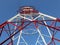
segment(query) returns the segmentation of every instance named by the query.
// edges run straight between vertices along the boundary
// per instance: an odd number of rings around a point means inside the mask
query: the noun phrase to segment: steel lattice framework
[[[17,15],[8,20],[2,24],[0,25],[0,45],[57,45],[57,42],[60,44],[60,40],[59,37],[57,36],[59,32],[60,33],[60,25],[59,24],[60,23],[60,19],[59,18],[57,18],[47,15],[40,12],[39,12],[33,8],[32,7],[29,7],[27,6],[27,7],[22,7],[19,11]],[[56,41],[58,41],[56,42]]]

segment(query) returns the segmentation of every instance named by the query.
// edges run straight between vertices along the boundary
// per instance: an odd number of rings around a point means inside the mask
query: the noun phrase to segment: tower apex
[[[21,7],[19,11],[20,14],[23,15],[29,15],[34,14],[38,14],[38,11],[34,8],[30,6],[23,6],[25,7]]]

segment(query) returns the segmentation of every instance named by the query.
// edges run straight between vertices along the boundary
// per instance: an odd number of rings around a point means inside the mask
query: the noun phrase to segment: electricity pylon
[[[27,6],[23,6],[25,7],[21,7],[19,10],[17,15],[11,18],[2,24],[0,26],[0,45],[59,45],[56,43],[59,43],[60,44],[59,36],[58,35],[60,31],[60,27],[59,22],[60,24],[60,19],[58,18],[53,17],[42,13],[36,10],[35,8]]]

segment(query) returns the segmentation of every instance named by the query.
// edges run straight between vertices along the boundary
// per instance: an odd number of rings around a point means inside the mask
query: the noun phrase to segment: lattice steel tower
[[[60,24],[60,19],[58,18],[53,17],[42,13],[38,11],[34,8],[30,6],[24,6],[20,8],[17,15],[8,20],[2,24],[0,26],[0,45],[57,45],[58,42],[60,44],[59,36],[58,35],[60,30],[60,26],[59,22]]]

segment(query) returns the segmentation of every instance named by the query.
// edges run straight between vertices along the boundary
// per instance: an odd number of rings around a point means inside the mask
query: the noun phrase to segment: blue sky
[[[57,17],[59,18],[60,16],[60,0],[0,0],[0,24],[11,18],[11,17],[16,15],[19,8],[19,7],[24,6],[32,6],[36,8],[37,10],[41,12],[52,16]]]
[[[0,24],[1,24],[12,17],[16,15],[18,10],[21,6],[32,6],[36,8],[37,10],[41,12],[55,17],[60,18],[60,0],[0,0]]]

